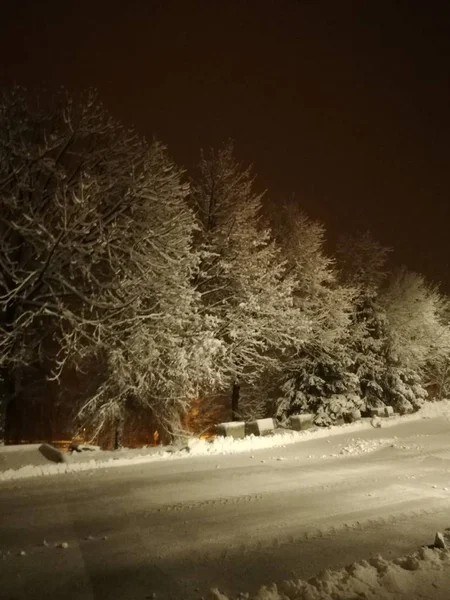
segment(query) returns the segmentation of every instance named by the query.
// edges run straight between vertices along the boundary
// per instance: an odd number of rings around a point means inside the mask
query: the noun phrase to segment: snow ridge
[[[355,600],[364,598],[366,600],[412,600],[416,598],[435,600],[447,600],[450,596],[450,551],[445,549],[422,547],[419,551],[411,555],[390,561],[385,560],[381,555],[355,563],[335,571],[327,569],[307,581],[299,580],[286,581],[279,586],[275,584],[262,587],[254,597],[242,592],[238,598],[250,600]],[[217,589],[211,589],[211,600],[230,600],[223,594]]]

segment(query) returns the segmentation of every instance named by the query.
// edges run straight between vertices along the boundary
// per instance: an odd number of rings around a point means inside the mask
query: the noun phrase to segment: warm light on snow
[[[25,453],[30,446],[3,446],[0,451],[0,481],[65,473],[87,471],[100,468],[121,467],[167,460],[188,459],[193,456],[226,455],[237,454],[271,448],[278,448],[294,444],[300,444],[305,441],[329,438],[348,433],[370,431],[374,428],[366,420],[350,424],[309,430],[301,432],[285,431],[268,436],[248,436],[242,439],[218,436],[213,439],[191,438],[185,448],[177,450],[169,447],[151,448],[136,450],[126,449],[114,452],[100,451],[89,452],[89,458],[84,454],[70,456],[67,463],[55,464],[33,464],[32,456],[37,454],[38,446],[34,446],[34,452],[27,454],[19,468],[8,469],[8,460],[4,455]],[[382,429],[388,429],[400,423],[404,423],[437,417],[450,420],[450,400],[437,403],[426,403],[422,409],[412,415],[392,417],[382,421]],[[385,436],[377,440],[364,440],[354,438],[336,453],[326,455],[334,458],[340,455],[356,455],[377,450],[395,444],[395,439],[389,436]]]

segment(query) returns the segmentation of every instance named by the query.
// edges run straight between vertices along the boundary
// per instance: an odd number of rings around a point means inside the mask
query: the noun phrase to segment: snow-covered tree
[[[195,382],[209,376],[210,359],[219,348],[203,316],[198,316],[197,297],[190,287],[198,262],[190,247],[194,222],[185,202],[187,190],[180,173],[168,159],[163,147],[155,142],[149,149],[146,143],[114,121],[91,92],[75,102],[63,91],[49,102],[16,87],[3,93],[0,102],[0,369],[2,384],[2,404],[6,419],[6,439],[12,439],[20,433],[12,430],[16,415],[25,412],[21,404],[31,395],[22,393],[25,385],[36,388],[36,381],[51,377],[62,387],[68,368],[88,368],[86,377],[95,381],[90,402],[84,403],[81,414],[98,425],[121,418],[127,401],[142,402],[167,424],[195,391]]]
[[[221,376],[213,362],[221,356],[221,342],[215,338],[215,320],[200,311],[200,296],[191,284],[198,271],[199,256],[192,251],[192,237],[195,225],[194,216],[186,204],[187,187],[182,178],[182,174],[167,157],[165,149],[155,142],[150,149],[133,191],[134,200],[129,233],[118,257],[117,270],[125,263],[120,283],[120,293],[127,308],[119,321],[103,326],[101,350],[105,355],[108,376],[91,399],[82,407],[80,415],[86,417],[92,415],[99,426],[106,420],[116,419],[121,424],[128,402],[150,409],[163,429],[175,436],[181,432],[181,416],[189,410],[190,401],[198,397],[199,386],[215,386]]]
[[[358,377],[362,395],[367,405],[391,404],[400,412],[406,412],[420,407],[427,394],[426,389],[430,376],[441,377],[445,374],[449,351],[449,330],[445,315],[448,304],[435,287],[428,285],[422,276],[400,268],[386,279],[387,273],[385,265],[389,250],[378,243],[368,234],[347,239],[339,248],[343,277],[360,288],[356,301],[349,351],[353,353],[355,364],[355,373]]]
[[[341,280],[348,285],[354,286],[357,291],[354,302],[348,350],[353,362],[353,370],[359,381],[360,394],[367,406],[384,404],[385,396],[385,384],[388,347],[388,326],[384,308],[379,301],[380,288],[387,274],[386,264],[390,249],[383,246],[368,233],[360,235],[343,237],[338,245],[337,252],[337,262],[340,272]]]
[[[428,285],[423,276],[400,268],[391,277],[387,286],[380,295],[380,302],[384,308],[388,324],[389,351],[386,390],[390,403],[402,412],[418,408],[427,396],[426,386],[426,370],[432,366],[445,362],[450,354],[450,332],[445,318],[447,303],[436,287]]]
[[[383,246],[374,238],[370,232],[366,232],[361,234],[341,236],[337,248],[337,257],[341,278],[347,283],[360,288],[362,293],[366,296],[376,296],[377,292],[387,273],[386,265],[391,248]]]
[[[288,271],[295,276],[294,304],[309,324],[308,336],[298,353],[285,362],[283,370],[283,396],[279,399],[277,411],[280,416],[302,411],[315,411],[318,421],[327,422],[348,412],[358,404],[357,381],[351,371],[352,361],[346,349],[350,319],[355,291],[351,286],[345,286],[338,283],[333,259],[325,254],[325,227],[320,223],[310,219],[295,205],[290,204],[274,213],[275,227],[277,238],[287,262]]]
[[[288,275],[269,230],[262,220],[261,195],[254,191],[254,179],[250,169],[242,167],[234,158],[232,144],[228,143],[216,152],[201,156],[198,175],[193,183],[191,199],[201,227],[196,243],[203,256],[200,273],[195,283],[202,298],[205,313],[219,323],[219,339],[227,349],[221,367],[225,384],[232,387],[232,417],[236,419],[242,409],[238,406],[240,385],[257,382],[264,372],[276,370],[280,367],[280,354],[288,348],[298,347],[306,335],[307,325],[300,312],[293,304],[294,279]]]
[[[48,369],[49,355],[67,356],[74,346],[83,347],[95,339],[99,313],[108,318],[111,313],[120,310],[120,299],[116,298],[114,285],[109,284],[114,275],[109,265],[108,242],[113,236],[114,221],[118,213],[130,208],[126,197],[133,171],[141,166],[141,143],[134,135],[117,126],[90,94],[75,105],[63,91],[48,102],[19,88],[3,91],[0,103],[0,360],[2,387],[2,404],[6,419],[6,438],[12,435],[10,429],[19,410],[23,387],[30,378],[32,385]],[[103,300],[99,299],[98,290],[103,291]]]

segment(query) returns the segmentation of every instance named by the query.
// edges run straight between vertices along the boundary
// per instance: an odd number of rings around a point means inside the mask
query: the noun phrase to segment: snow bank
[[[418,412],[413,414],[406,417],[410,419],[414,417],[421,418],[433,418],[437,417],[445,419],[450,421],[450,400],[442,400],[444,401],[430,402],[426,402],[422,408]]]
[[[286,581],[278,587],[274,584],[261,588],[255,596],[242,593],[237,596],[242,599],[255,600],[355,600],[361,598],[368,600],[411,600],[415,599],[446,600],[450,599],[450,550],[424,547],[412,555],[390,561],[384,559],[380,556],[355,563],[338,570],[326,570],[307,581]],[[215,589],[211,591],[211,600],[228,600],[227,596]]]
[[[212,442],[195,439],[191,441],[189,445],[191,454],[231,454],[273,447],[280,447],[290,444],[308,440],[324,438],[371,429],[370,418],[352,423],[322,428],[314,428],[301,431],[288,430],[269,436],[260,437],[251,435],[241,439],[234,439],[230,437],[218,437]],[[445,400],[440,402],[428,403],[416,413],[409,415],[401,416],[397,415],[386,419],[380,419],[382,428],[388,428],[406,422],[432,418],[450,419],[450,400]],[[369,447],[364,447],[363,452],[375,450],[378,443],[372,442]],[[379,443],[390,442],[394,440],[384,440]]]
[[[93,458],[84,462],[73,462],[39,465],[27,465],[17,469],[8,469],[0,474],[0,481],[6,481],[48,475],[53,475],[86,471],[102,468],[118,467],[143,464],[172,457],[170,453],[162,451],[156,454],[148,455],[136,455],[128,457],[122,455],[115,458],[104,459],[100,456],[96,459]]]
[[[190,439],[186,448],[177,450],[167,447],[159,449],[152,448],[137,450],[125,450],[118,452],[110,452],[94,451],[70,456],[67,463],[55,464],[42,464],[42,455],[35,451],[36,461],[32,453],[38,445],[20,446],[0,446],[0,481],[5,481],[47,475],[85,471],[101,468],[120,467],[164,460],[181,459],[196,456],[237,454],[262,449],[281,447],[300,442],[367,430],[373,428],[367,419],[350,424],[300,431],[284,430],[269,436],[257,436],[251,435],[241,439],[229,437],[217,437],[211,441],[195,438]],[[450,419],[450,400],[440,402],[428,403],[418,412],[407,416],[396,416],[382,420],[382,427],[387,428],[404,422],[431,418]],[[342,449],[341,454],[355,454],[375,451],[384,445],[394,442],[390,438],[376,441],[365,441],[357,439]],[[16,464],[22,454],[23,462]]]

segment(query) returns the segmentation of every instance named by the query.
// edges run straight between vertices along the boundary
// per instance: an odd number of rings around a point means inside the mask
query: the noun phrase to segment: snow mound
[[[426,419],[439,417],[450,421],[450,400],[441,400],[443,401],[430,402],[426,402],[420,410],[415,414],[422,418],[426,418]],[[410,415],[409,418],[413,417],[415,415]]]
[[[238,598],[253,600],[355,600],[359,599],[372,600],[412,600],[417,598],[433,600],[448,600],[450,596],[450,550],[424,547],[412,555],[388,562],[381,556],[358,562],[338,570],[326,570],[307,581],[298,580],[287,581],[279,586],[273,584],[261,588],[255,596],[241,593]],[[228,597],[214,588],[211,592],[211,600],[228,600]]]
[[[0,473],[0,481],[7,481],[42,476],[46,476],[68,473],[87,471],[103,468],[128,466],[142,464],[172,457],[168,452],[160,452],[160,453],[151,455],[140,455],[129,457],[124,456],[115,458],[103,459],[99,458],[98,460],[92,459],[88,461],[79,463],[65,463],[38,465],[27,465],[17,469],[9,469]]]
[[[388,438],[376,440],[365,440],[360,438],[356,438],[351,440],[349,444],[341,447],[339,454],[344,455],[348,455],[363,454],[373,452],[383,447],[394,444],[395,440],[394,438]]]

